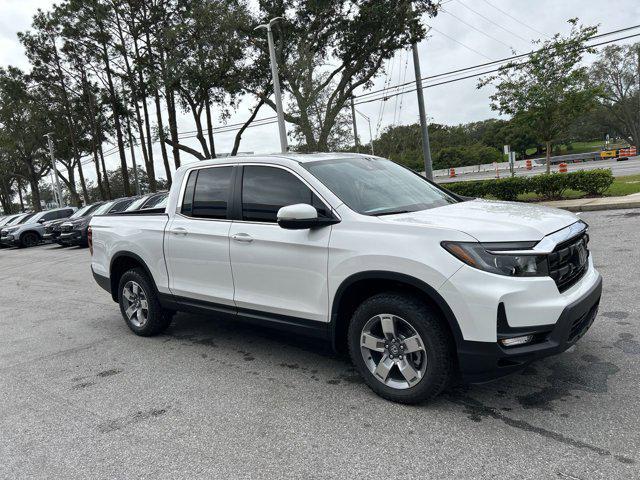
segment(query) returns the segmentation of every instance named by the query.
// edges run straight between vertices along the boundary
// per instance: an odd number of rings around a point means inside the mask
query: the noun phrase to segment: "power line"
[[[463,43],[448,35],[432,26],[430,26],[430,28],[449,39],[454,42],[471,51],[489,60],[493,60],[491,58],[479,51],[474,49],[475,48],[470,47]]]
[[[520,24],[528,28],[532,31],[537,33],[547,38],[551,38],[548,35],[532,27],[526,22],[524,22],[516,18],[507,12],[501,9],[493,4],[487,0],[481,0],[485,3],[496,10]]]
[[[436,83],[432,83],[423,87],[424,88],[428,88],[456,82],[471,78],[473,78],[500,71],[502,67],[497,67],[499,68],[472,74],[465,76],[451,79]],[[381,100],[385,101],[398,95],[402,95],[408,93],[414,92],[418,89],[414,88],[410,90],[405,90],[400,93],[395,93],[378,97],[371,99],[365,99],[355,103],[355,105],[361,105],[359,104],[369,103]],[[584,49],[600,46],[640,36],[640,33],[611,40],[585,46]],[[363,97],[355,97],[359,99]],[[526,56],[531,54],[527,54]]]
[[[478,69],[480,68],[504,63],[522,58],[527,57],[534,53],[538,53],[544,50],[544,48],[539,49],[528,53],[526,53],[510,56],[484,63],[445,72],[421,78],[424,82],[432,79],[449,76],[455,74]],[[640,24],[628,27],[627,27],[592,36],[590,40],[604,37],[640,28]],[[416,81],[410,81],[393,87],[366,92],[356,97],[357,98],[361,98],[385,91],[396,89],[403,86],[414,84]],[[633,36],[629,37],[625,37],[613,40],[618,41],[633,37]],[[591,45],[594,47],[602,45],[609,42],[602,43]]]
[[[455,1],[473,13],[477,15],[486,21],[496,26],[502,30],[508,33],[529,44],[532,41],[529,39],[527,39],[521,36],[517,33],[502,26],[484,15],[473,9],[464,3],[460,0]]]
[[[460,18],[455,15],[442,7],[441,9],[442,12],[446,13],[456,19],[460,22],[464,24],[483,35],[503,45],[512,50],[515,49],[510,45],[497,38],[492,36],[471,24]]]

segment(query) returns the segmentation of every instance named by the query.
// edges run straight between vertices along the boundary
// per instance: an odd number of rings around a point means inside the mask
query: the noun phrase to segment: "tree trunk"
[[[25,211],[25,207],[23,198],[22,191],[21,181],[19,180],[17,180],[17,187],[19,199],[21,213]]]
[[[104,154],[102,145],[99,141],[98,146],[98,151],[100,158],[102,169],[104,176],[104,183],[107,199],[113,199],[109,180],[105,162],[104,158]]]
[[[213,133],[213,129],[211,109],[211,104],[209,94],[207,93],[205,104],[206,112],[207,131],[208,135],[209,145],[210,158],[216,158],[216,154]]]
[[[37,175],[35,173],[33,167],[29,167],[29,181],[31,192],[32,205],[35,212],[40,212],[42,208],[41,205],[41,198],[39,188]]]
[[[79,174],[80,181],[83,194],[86,204],[90,204],[91,200],[88,192],[82,166],[82,161],[79,159],[77,163]],[[81,203],[78,203],[78,208],[82,207]]]
[[[546,173],[549,174],[551,173],[551,143],[550,141],[546,141]]]
[[[172,183],[172,176],[168,156],[165,140],[166,140],[160,100],[160,96],[157,87],[154,91],[154,97],[156,113],[156,118],[159,137],[164,166],[168,184],[169,188]]]
[[[59,174],[59,176],[63,181],[67,187],[69,191],[71,199],[71,202],[76,204],[77,206],[81,206],[81,200],[76,188],[75,181],[74,167],[72,166],[67,167],[68,179],[64,177],[64,175]]]
[[[111,64],[107,48],[106,41],[101,41],[102,59],[104,63],[107,80],[108,93],[113,115],[114,125],[116,132],[116,137],[122,172],[124,193],[125,196],[131,196],[131,191],[129,177],[127,166],[126,157],[119,107],[111,72]],[[101,22],[96,22],[101,35],[105,35],[104,27]],[[96,18],[99,18],[96,13]]]
[[[130,151],[131,156],[132,160],[132,166],[134,175],[135,189],[135,194],[138,195],[142,194],[138,172],[138,167],[136,161],[134,146],[134,139],[132,133],[130,121],[127,117],[126,123],[129,141]]]
[[[103,183],[98,154],[98,150],[96,145],[95,138],[92,143],[93,156],[99,192],[100,192],[100,200],[107,200],[106,194]]]
[[[177,145],[179,144],[179,136],[177,127],[177,123],[175,103],[175,95],[169,86],[165,86],[165,92],[168,114],[170,134],[173,148],[173,152],[174,162],[176,169],[180,167],[181,163],[180,158],[180,151]]]
[[[231,154],[231,156],[236,156],[239,148],[243,133],[254,120],[258,113],[260,109],[264,104],[265,100],[261,98],[255,108],[248,120],[244,124],[237,133],[235,137],[234,144]]]

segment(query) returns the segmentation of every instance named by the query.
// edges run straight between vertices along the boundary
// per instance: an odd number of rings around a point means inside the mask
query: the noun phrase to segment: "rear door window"
[[[226,219],[227,215],[231,183],[233,167],[229,166],[222,167],[214,167],[198,170],[194,190],[190,216],[198,218],[221,219]],[[187,192],[185,192],[185,201],[188,201],[187,196],[189,188],[189,184],[187,184]],[[192,172],[192,176],[197,172]],[[191,182],[191,176],[188,181]]]

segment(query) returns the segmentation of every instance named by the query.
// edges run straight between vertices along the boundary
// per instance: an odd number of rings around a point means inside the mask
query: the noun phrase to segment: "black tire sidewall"
[[[123,319],[129,328],[136,334],[142,336],[151,336],[162,332],[168,325],[171,317],[166,315],[159,303],[155,289],[144,272],[138,269],[133,269],[124,273],[120,279],[118,290],[118,300]],[[130,281],[135,281],[142,289],[146,297],[148,306],[148,316],[147,321],[144,325],[139,327],[130,322],[126,315],[123,300],[123,294],[124,286]]]
[[[28,232],[24,234],[23,234],[20,240],[20,243],[21,247],[26,248],[32,247],[37,245],[39,239],[38,235],[32,232]],[[34,239],[32,243],[28,243],[26,240],[30,238]]]
[[[438,395],[448,384],[453,374],[453,355],[449,333],[442,325],[442,319],[426,304],[413,296],[402,294],[389,293],[374,296],[363,302],[353,315],[349,329],[349,349],[352,361],[370,388],[384,398],[401,403],[420,403],[431,399]],[[427,367],[424,376],[416,386],[405,389],[396,389],[385,385],[375,378],[366,365],[361,353],[360,340],[363,327],[371,318],[380,314],[392,314],[402,318],[410,324],[418,333],[424,342],[427,358]]]

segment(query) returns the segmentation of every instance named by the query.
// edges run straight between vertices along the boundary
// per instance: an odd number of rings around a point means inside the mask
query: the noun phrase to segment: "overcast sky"
[[[637,24],[640,17],[640,2],[636,0],[535,0],[445,0],[442,12],[434,19],[424,19],[433,28],[428,39],[420,43],[419,50],[423,77],[510,56],[512,48],[520,54],[531,50],[530,40],[568,31],[567,18],[578,17],[584,24],[599,25],[601,33]],[[428,88],[425,92],[429,121],[445,124],[455,124],[486,119],[497,115],[490,108],[488,97],[491,90],[476,88],[477,79],[470,79],[450,84]],[[15,33],[28,29],[33,15],[38,8],[47,9],[54,3],[48,0],[0,0],[0,65],[15,65],[28,69],[28,64]],[[415,92],[386,101],[364,104],[357,108],[371,119],[374,137],[389,125],[414,123],[418,121]],[[261,153],[277,152],[279,148],[276,124],[248,129],[245,133],[240,150]],[[391,85],[413,80],[413,64],[408,52],[399,52],[386,66],[385,73],[376,80],[375,90],[383,87],[387,76]],[[235,133],[216,134],[216,147],[218,152],[230,152]],[[251,101],[242,104],[226,123],[233,124],[245,121]],[[369,140],[368,126],[364,117],[358,116],[359,133],[364,143]],[[181,115],[179,131],[190,131],[195,128],[187,115]],[[164,170],[159,149],[156,144],[156,171],[160,177]],[[109,169],[119,164],[117,154],[107,158]],[[258,118],[273,116],[274,112],[264,106]],[[183,162],[196,161],[188,155],[182,153]],[[86,168],[88,178],[95,178],[89,164]]]

